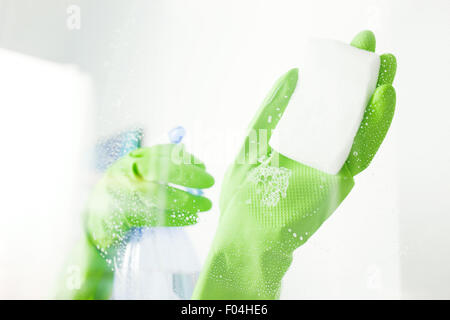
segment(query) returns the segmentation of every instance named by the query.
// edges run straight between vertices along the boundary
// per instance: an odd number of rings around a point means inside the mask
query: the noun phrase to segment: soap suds
[[[261,201],[265,206],[272,207],[276,206],[280,200],[282,198],[286,197],[286,193],[289,183],[289,179],[292,171],[283,167],[275,167],[270,165],[271,156],[258,160],[261,164],[257,167],[251,170],[249,174],[249,179],[256,187],[258,193],[261,193]]]

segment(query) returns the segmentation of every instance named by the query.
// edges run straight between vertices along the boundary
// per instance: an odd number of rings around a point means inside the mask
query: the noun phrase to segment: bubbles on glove
[[[271,166],[270,163],[271,157],[265,157],[258,160],[261,164],[257,167],[251,170],[248,177],[249,179],[256,187],[257,192],[261,194],[261,200],[262,204],[269,207],[273,207],[277,205],[281,198],[285,198],[288,186],[289,186],[289,179],[292,171],[283,167],[279,167]]]

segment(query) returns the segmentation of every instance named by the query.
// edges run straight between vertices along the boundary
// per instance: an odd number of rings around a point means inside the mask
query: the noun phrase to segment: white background
[[[171,127],[181,124],[187,128],[187,147],[207,163],[208,170],[216,177],[216,184],[207,194],[217,203],[221,180],[226,167],[232,160],[243,131],[277,77],[297,64],[307,37],[317,36],[349,41],[359,30],[370,29],[377,35],[377,53],[391,52],[397,56],[398,70],[394,85],[397,91],[397,109],[389,134],[371,166],[356,178],[356,186],[344,203],[312,238],[296,252],[293,264],[284,281],[282,298],[450,298],[450,191],[449,104],[447,96],[450,70],[450,0],[421,1],[363,1],[359,0],[267,1],[156,0],[152,1],[66,1],[54,0],[36,1],[0,0],[0,47],[60,63],[75,64],[92,79],[95,103],[90,112],[95,132],[85,141],[88,146],[94,137],[107,136],[137,123],[146,127],[145,143],[149,145],[162,138]],[[20,228],[23,223],[34,223],[23,236],[2,234],[2,260],[10,262],[0,264],[0,293],[2,297],[47,297],[51,286],[32,286],[30,277],[24,277],[5,252],[23,251],[21,264],[30,266],[33,274],[40,274],[42,279],[53,279],[58,266],[49,259],[34,260],[26,251],[33,239],[59,228],[66,228],[67,220],[79,216],[79,210],[67,210],[63,220],[59,211],[53,213],[57,219],[46,216],[41,219],[13,219],[18,209],[7,203],[2,211],[2,228]],[[53,124],[64,119],[51,119],[30,110],[46,106],[45,101],[39,100],[33,105],[21,105],[22,111],[11,118],[11,111],[2,100],[2,139],[12,139],[5,133],[15,131],[17,144],[7,144],[14,150],[5,150],[4,159],[25,149],[30,136],[42,127],[57,131],[61,140],[76,139],[70,125],[65,132]],[[205,258],[216,226],[219,212],[216,205],[211,212],[203,214],[200,223],[189,231],[201,261]],[[67,6],[77,4],[81,10],[81,30],[70,30],[67,26]],[[68,189],[54,188],[44,181],[31,178],[28,183],[40,187],[41,196],[51,202],[57,197],[48,194],[48,190],[68,193]],[[55,148],[55,141],[40,140],[44,158]],[[49,236],[41,250],[48,249],[65,235]],[[2,194],[10,194],[7,179],[2,182]],[[35,120],[24,125],[21,118],[32,114]],[[77,234],[74,227],[67,231],[67,238]],[[68,254],[67,249],[60,248],[54,255]],[[89,179],[83,170],[79,180]],[[38,207],[29,217],[41,212]],[[11,75],[2,73],[5,80]]]

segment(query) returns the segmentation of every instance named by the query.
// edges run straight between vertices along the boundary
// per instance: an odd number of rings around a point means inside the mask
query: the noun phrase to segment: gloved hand
[[[396,98],[394,89],[391,85],[396,71],[396,60],[392,54],[381,55],[381,63],[377,86],[365,111],[362,125],[356,135],[351,151],[345,164],[337,175],[331,175],[294,161],[272,150],[268,144],[270,137],[270,130],[275,128],[296,87],[298,76],[298,69],[293,69],[280,78],[266,99],[250,126],[248,135],[238,156],[227,172],[222,187],[220,203],[221,216],[213,244],[194,293],[193,299],[274,299],[279,297],[281,280],[291,263],[294,250],[306,242],[347,196],[354,184],[353,177],[369,165],[385,136],[390,125],[394,112]],[[375,36],[369,31],[364,31],[357,35],[351,44],[358,48],[370,51],[375,51]]]
[[[134,227],[155,226],[183,226],[197,223],[197,213],[211,209],[211,203],[209,199],[189,193],[169,185],[169,184],[198,189],[209,188],[215,183],[212,176],[206,172],[205,165],[192,155],[185,151],[183,145],[166,144],[134,150],[111,166],[96,187],[88,204],[86,219],[87,230],[92,237],[93,242],[102,250],[107,251],[111,246],[120,241],[129,229]]]
[[[144,148],[136,149],[110,166],[94,189],[88,202],[85,217],[86,237],[80,244],[73,256],[73,262],[69,265],[79,267],[81,288],[74,290],[63,288],[58,296],[65,298],[90,299],[108,299],[112,290],[113,273],[111,264],[117,248],[121,244],[129,230],[136,227],[171,226],[184,226],[196,224],[198,212],[210,210],[212,204],[210,200],[204,197],[192,194],[175,187],[180,186],[198,189],[209,188],[215,183],[212,176],[206,172],[205,165],[192,155],[186,152],[182,144],[167,144]]]

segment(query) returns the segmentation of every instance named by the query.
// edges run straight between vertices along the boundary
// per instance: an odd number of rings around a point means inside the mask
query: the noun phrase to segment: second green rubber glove
[[[192,155],[186,152],[182,144],[164,144],[134,150],[111,165],[96,185],[89,199],[85,214],[85,234],[74,251],[67,265],[77,273],[65,275],[58,291],[58,299],[110,299],[113,282],[113,264],[117,251],[126,239],[128,231],[133,228],[163,226],[167,227],[191,225],[197,223],[198,213],[211,209],[211,201],[205,197],[191,194],[179,187],[201,189],[211,187],[214,183],[213,177],[206,172],[205,165]],[[78,285],[70,285],[75,281]]]
[[[249,133],[235,163],[228,169],[222,188],[220,204],[221,215],[217,232],[207,260],[194,293],[194,299],[275,299],[279,297],[282,279],[292,261],[293,251],[307,241],[348,195],[354,184],[353,177],[369,165],[385,136],[390,125],[394,112],[396,96],[392,84],[396,69],[396,60],[391,54],[380,55],[381,63],[377,86],[364,113],[364,122],[368,124],[361,127],[356,136],[349,156],[345,164],[337,175],[330,175],[292,160],[272,150],[268,145],[270,130],[274,129],[296,87],[298,78],[298,69],[293,69],[279,79],[265,101],[250,127]],[[352,42],[352,46],[371,51],[375,51],[375,38],[370,31],[359,33]]]

